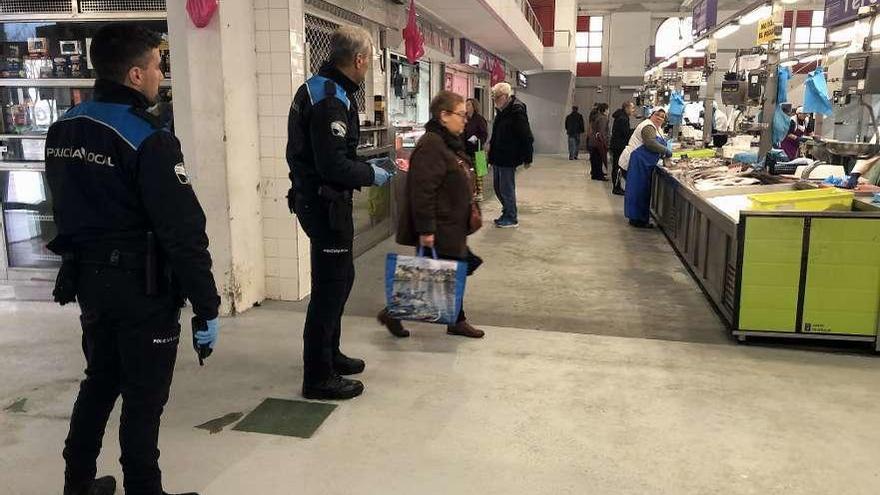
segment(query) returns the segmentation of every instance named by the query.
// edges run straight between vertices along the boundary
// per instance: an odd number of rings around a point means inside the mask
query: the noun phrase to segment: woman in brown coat
[[[470,252],[467,245],[472,204],[474,200],[474,185],[470,162],[461,134],[464,130],[467,120],[465,101],[460,95],[443,90],[433,100],[430,107],[432,118],[425,126],[426,131],[411,154],[410,165],[406,181],[406,193],[401,209],[397,240],[400,244],[417,247],[434,248],[442,259],[467,261],[470,275],[482,261]],[[468,323],[463,308],[456,324],[447,328],[447,334],[478,338],[484,337],[484,332],[473,327]],[[377,318],[396,337],[408,337],[409,333],[398,320],[392,319],[384,309]]]

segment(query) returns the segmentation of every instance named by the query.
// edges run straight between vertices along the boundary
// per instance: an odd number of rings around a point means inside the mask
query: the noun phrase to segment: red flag
[[[414,0],[411,0],[408,16],[407,26],[403,29],[403,37],[405,41],[405,45],[406,55],[409,63],[414,64],[425,54],[424,45],[424,39],[417,23],[416,10]]]
[[[506,79],[506,75],[503,64],[500,60],[496,58],[491,73],[491,85],[494,86],[494,85],[504,81]]]

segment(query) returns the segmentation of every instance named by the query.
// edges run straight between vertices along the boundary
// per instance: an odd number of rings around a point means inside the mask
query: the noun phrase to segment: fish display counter
[[[657,169],[652,186],[651,213],[680,258],[737,339],[741,342],[753,337],[777,337],[793,339],[822,339],[867,342],[879,353],[878,328],[880,324],[880,205],[869,196],[855,196],[853,192],[834,188],[820,189],[814,184],[729,165],[719,159],[703,159],[697,162],[671,164]]]

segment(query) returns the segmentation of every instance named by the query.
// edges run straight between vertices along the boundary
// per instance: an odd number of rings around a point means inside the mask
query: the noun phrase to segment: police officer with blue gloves
[[[368,186],[383,186],[392,176],[378,160],[370,163],[358,159],[356,152],[360,135],[358,109],[354,96],[366,77],[373,54],[372,41],[367,30],[355,27],[343,27],[333,34],[330,45],[332,49],[329,59],[319,73],[307,81],[297,92],[289,113],[287,158],[293,186],[288,197],[290,208],[297,216],[302,227],[311,240],[311,296],[304,329],[304,360],[303,397],[311,399],[336,400],[349,399],[360,395],[364,389],[362,382],[342,377],[362,373],[366,365],[362,360],[347,357],[340,351],[341,319],[354,281],[352,197],[353,190]]]
[[[135,25],[111,24],[101,28],[92,41],[90,57],[98,74],[93,101],[72,107],[48,132],[46,147],[46,173],[53,198],[58,237],[48,246],[64,258],[53,295],[61,304],[78,301],[81,310],[82,340],[87,367],[74,408],[63,454],[66,462],[64,495],[99,495],[115,493],[116,483],[112,477],[94,479],[106,423],[119,396],[123,397],[119,437],[126,495],[164,495],[157,448],[160,419],[169,394],[181,330],[178,317],[185,298],[190,300],[194,311],[195,345],[204,358],[217,341],[219,297],[211,271],[205,216],[190,183],[179,142],[148,110],[156,104],[163,73],[160,67],[160,35]]]

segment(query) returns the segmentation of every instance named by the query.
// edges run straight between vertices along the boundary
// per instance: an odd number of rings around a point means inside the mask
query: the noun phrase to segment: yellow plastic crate
[[[835,188],[822,188],[805,190],[776,192],[748,195],[752,205],[751,210],[764,211],[851,211],[854,195],[853,191],[847,191]]]

